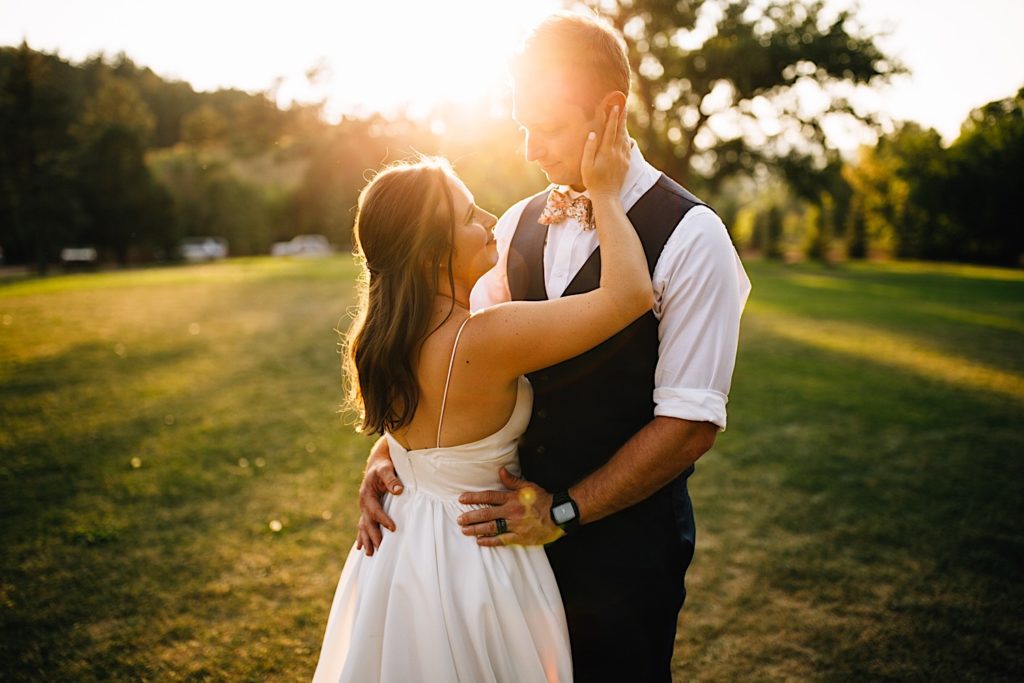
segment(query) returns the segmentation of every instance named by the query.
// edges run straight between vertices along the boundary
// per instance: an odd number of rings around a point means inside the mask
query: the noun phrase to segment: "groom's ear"
[[[602,115],[602,124],[607,122],[607,118],[610,116],[613,108],[618,107],[620,111],[624,110],[626,102],[626,95],[619,91],[613,91],[606,94],[602,99],[599,105]]]

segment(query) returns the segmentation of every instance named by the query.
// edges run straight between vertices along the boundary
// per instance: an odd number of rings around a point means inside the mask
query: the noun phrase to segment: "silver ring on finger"
[[[508,521],[504,518],[498,518],[495,522],[497,531],[495,535],[500,535],[508,532]]]

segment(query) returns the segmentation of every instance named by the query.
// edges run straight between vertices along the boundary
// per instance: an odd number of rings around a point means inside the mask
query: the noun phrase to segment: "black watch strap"
[[[561,528],[564,532],[569,533],[579,527],[579,509],[575,501],[569,495],[567,490],[563,492],[554,494],[550,513],[553,523]]]

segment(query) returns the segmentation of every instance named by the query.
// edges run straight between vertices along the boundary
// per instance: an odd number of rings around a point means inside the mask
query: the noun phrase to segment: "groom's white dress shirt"
[[[665,244],[652,276],[655,298],[653,312],[658,320],[659,356],[655,372],[654,415],[715,423],[722,432],[726,426],[726,407],[736,355],[741,314],[752,286],[721,219],[708,207],[696,206],[687,212]],[[544,252],[545,287],[549,298],[559,297],[598,245],[597,230],[584,231],[577,220],[571,219],[549,226]],[[494,229],[499,257],[497,265],[480,279],[470,295],[473,311],[508,300],[507,252],[522,213],[531,198],[525,198],[503,214]],[[661,173],[644,159],[636,143],[632,141],[629,168],[620,193],[626,212],[657,182]],[[557,188],[575,197],[580,194],[566,187]]]

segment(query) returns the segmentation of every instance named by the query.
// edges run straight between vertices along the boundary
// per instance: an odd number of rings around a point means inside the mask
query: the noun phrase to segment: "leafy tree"
[[[744,0],[586,0],[581,3],[604,14],[626,37],[638,104],[633,114],[634,127],[651,161],[685,184],[696,171],[713,184],[736,172],[749,172],[758,164],[787,155],[794,149],[823,163],[836,156],[824,133],[830,118],[841,117],[875,125],[872,115],[856,110],[845,97],[854,86],[880,83],[905,69],[876,45],[876,38],[859,27],[850,9],[829,17],[823,0],[767,0],[758,4]],[[827,104],[817,111],[802,106],[800,95],[809,90],[825,93]]]
[[[233,174],[227,163],[211,154],[190,150],[183,153],[171,153],[163,155],[153,164],[155,174],[173,198],[177,220],[176,237],[219,235],[228,241],[230,253],[236,255],[266,253],[272,240],[271,227],[280,212],[278,206],[283,200],[274,196],[273,192],[244,181]]]
[[[276,102],[276,86],[265,92],[236,101],[229,117],[232,122],[232,141],[235,151],[241,155],[253,155],[268,149],[279,141],[284,131],[284,117]]]
[[[808,230],[804,245],[807,256],[817,260],[826,261],[832,244],[839,235],[839,228],[846,225],[852,193],[850,186],[842,174],[843,162],[837,157],[832,158],[821,168],[813,157],[794,153],[777,161],[777,169],[786,180],[794,196],[810,205],[815,210],[808,212],[806,225]],[[774,247],[768,249],[767,253],[778,254],[778,250]]]
[[[92,56],[80,66],[89,93],[95,92],[106,78],[113,76],[131,85],[154,116],[154,126],[150,142],[157,147],[171,146],[180,140],[182,118],[189,112],[194,110],[209,98],[210,94],[198,93],[186,82],[165,80],[150,69],[137,65],[122,51],[113,57],[100,53]]]
[[[1021,228],[1018,202],[1024,170],[1024,87],[1014,96],[989,103],[972,111],[962,127],[960,136],[948,150],[949,168],[946,185],[940,195],[943,208],[960,229],[956,244],[941,244],[942,257],[951,252],[969,260],[1019,266],[1024,253],[1024,232]]]
[[[67,99],[48,60],[23,42],[17,50],[4,55],[10,58],[0,80],[0,224],[4,225],[0,240],[5,249],[5,260],[33,260],[39,273],[46,274],[49,263],[65,240],[73,239],[79,216],[74,193],[74,169],[71,156],[72,141],[66,133],[70,115]]]
[[[211,104],[204,104],[184,117],[182,121],[182,127],[181,137],[182,141],[198,146],[202,146],[219,141],[223,138],[227,126],[225,118]]]
[[[95,243],[113,253],[121,265],[127,264],[130,246],[145,244],[165,249],[173,228],[173,206],[167,192],[156,183],[145,162],[146,143],[153,131],[155,123],[154,116],[131,84],[122,77],[105,75],[97,92],[87,100],[79,120],[71,128],[80,142],[80,185],[82,201],[89,219],[89,230]]]
[[[174,228],[173,203],[166,191],[156,183],[145,163],[142,142],[136,132],[125,126],[113,125],[92,134],[81,152],[80,181],[82,201],[90,221],[90,232],[97,246],[113,253],[121,265],[127,265],[131,246],[147,244],[157,248],[167,248],[167,234]]]
[[[899,257],[969,261],[1018,266],[1024,254],[1024,238],[1015,203],[1024,169],[1024,88],[1014,96],[975,108],[962,126],[960,137],[946,150],[937,132],[908,122],[880,140],[876,147],[862,149],[858,161],[845,167],[842,174],[853,189],[852,224],[862,231],[865,244],[888,246]]]
[[[357,195],[372,173],[388,162],[412,156],[416,153],[441,154],[452,160],[457,172],[470,188],[479,204],[499,214],[517,200],[543,188],[545,183],[539,170],[526,162],[521,147],[521,137],[514,123],[504,112],[511,111],[511,104],[493,109],[440,106],[433,113],[434,130],[429,123],[398,116],[389,119],[377,114],[366,119],[346,118],[320,136],[321,143],[313,152],[303,180],[293,197],[292,220],[282,238],[298,232],[324,233],[333,243],[349,245]]]
[[[72,128],[73,132],[85,145],[89,145],[97,138],[102,136],[111,128],[119,128],[134,136],[145,146],[149,141],[155,127],[155,117],[129,81],[116,76],[104,76],[97,92],[86,101],[81,116]]]
[[[950,221],[947,213],[942,206],[944,200],[942,196],[948,177],[948,159],[939,134],[934,129],[926,129],[914,123],[904,123],[893,134],[879,142],[881,153],[889,157],[896,171],[895,198],[904,204],[901,219],[894,224],[897,240],[896,255],[905,258],[953,258],[958,249],[957,245],[959,228]]]
[[[782,239],[784,226],[782,212],[778,205],[772,205],[767,212],[763,214],[763,219],[759,227],[763,230],[764,236],[763,240],[764,244],[764,255],[769,258],[780,258],[783,256]]]
[[[376,115],[366,119],[344,118],[324,134],[319,145],[313,152],[302,181],[292,197],[291,222],[281,226],[276,238],[285,240],[299,233],[317,233],[326,235],[333,244],[349,244],[358,192],[367,180],[382,164],[405,156],[415,147],[426,152],[435,147],[434,141],[425,138],[414,122],[399,117],[393,120]]]
[[[165,80],[121,54],[111,58],[99,53],[76,65],[51,54],[34,51],[24,42],[19,48],[0,47],[0,243],[9,262],[35,261],[43,272],[61,247],[77,243],[97,245],[124,262],[136,248],[169,249],[192,223],[175,221],[172,197],[150,176],[148,158],[153,147],[173,147],[185,135],[190,142],[207,144],[229,134],[235,149],[259,158],[291,134],[302,142],[290,147],[285,161],[306,156],[322,142],[326,130],[316,107],[296,106],[281,112],[266,93],[254,95],[236,89],[197,94],[188,83]],[[199,234],[230,233],[234,252],[265,251],[270,239],[271,225],[281,222],[290,188],[267,189],[218,171],[209,176],[202,199],[218,217]],[[194,210],[193,204],[185,204],[183,210]]]
[[[851,242],[858,249],[876,248],[902,257],[917,258],[951,258],[957,249],[957,227],[951,224],[941,207],[943,189],[947,175],[945,155],[938,132],[907,122],[881,139],[876,147],[862,147],[857,163],[843,168],[843,176],[852,189],[851,212],[851,227],[863,233],[853,233]]]
[[[173,145],[181,139],[181,127],[184,115],[198,107],[203,100],[203,95],[195,92],[190,84],[180,81],[167,81],[156,74],[149,68],[137,66],[123,51],[117,55],[110,64],[110,70],[112,74],[132,84],[135,89],[154,115],[154,127],[152,135],[149,139],[154,146],[160,147]]]

